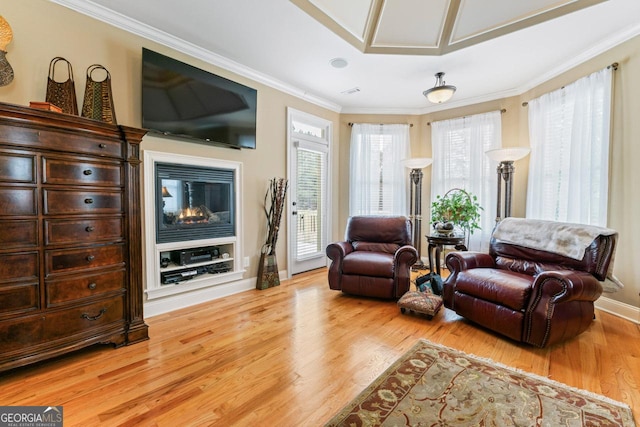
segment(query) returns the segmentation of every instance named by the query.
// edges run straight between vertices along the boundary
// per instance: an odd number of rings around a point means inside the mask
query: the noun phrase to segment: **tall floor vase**
[[[256,289],[262,290],[280,285],[276,254],[270,254],[262,253],[260,259],[258,270]]]
[[[267,237],[265,243],[262,248],[257,277],[256,289],[261,290],[280,285],[276,254],[276,245],[281,218],[283,212],[288,183],[286,179],[282,178],[273,178],[270,182],[269,188],[265,196],[264,210],[267,222]]]

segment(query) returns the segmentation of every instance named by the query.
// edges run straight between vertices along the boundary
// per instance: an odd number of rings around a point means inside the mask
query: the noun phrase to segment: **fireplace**
[[[235,236],[235,223],[234,217],[235,193],[234,185],[235,179],[235,170],[180,164],[156,163],[156,242],[163,243]]]

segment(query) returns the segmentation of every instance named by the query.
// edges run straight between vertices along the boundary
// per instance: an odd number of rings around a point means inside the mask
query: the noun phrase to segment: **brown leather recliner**
[[[451,274],[443,284],[443,298],[445,307],[474,322],[517,341],[540,347],[546,347],[578,335],[587,329],[594,317],[594,301],[599,298],[603,290],[601,283],[607,277],[615,248],[617,233],[610,229],[547,221],[507,218],[497,225],[490,243],[489,253],[467,252],[453,252],[447,255],[446,262]],[[506,233],[499,228],[506,222]],[[518,234],[520,227],[524,233]]]
[[[333,243],[327,246],[326,253],[332,262],[329,268],[328,279],[330,288],[349,294],[389,299],[397,299],[410,289],[410,268],[418,259],[417,251],[411,244],[411,220],[402,216],[389,217],[371,216],[353,216],[348,219],[345,235],[345,241]]]

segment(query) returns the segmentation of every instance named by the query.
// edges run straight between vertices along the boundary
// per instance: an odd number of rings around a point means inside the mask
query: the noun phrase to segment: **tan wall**
[[[252,263],[245,274],[245,278],[256,277],[260,250],[266,236],[264,212],[262,208],[269,179],[276,177],[286,177],[286,108],[290,107],[333,121],[336,130],[339,114],[242,77],[111,26],[45,0],[5,1],[0,12],[13,28],[14,39],[8,46],[7,57],[14,70],[15,78],[11,84],[0,88],[0,101],[27,106],[30,101],[44,101],[49,61],[56,56],[65,57],[73,65],[78,104],[81,109],[86,78],[86,69],[93,63],[103,64],[111,72],[116,115],[119,124],[141,127],[141,58],[142,46],[257,89],[258,99],[257,150],[237,150],[176,141],[147,135],[143,140],[142,149],[229,160],[242,162],[244,171],[243,218],[244,239],[243,246],[244,256],[250,257]],[[283,230],[278,242],[277,256],[279,269],[287,269],[286,244],[286,219],[282,221]],[[62,80],[65,76],[62,72],[56,80]],[[339,184],[334,176],[333,186]]]

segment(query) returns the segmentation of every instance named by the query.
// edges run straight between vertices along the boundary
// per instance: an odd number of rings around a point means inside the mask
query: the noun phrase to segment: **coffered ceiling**
[[[519,95],[613,47],[640,34],[640,0],[185,0],[49,0],[140,36],[146,48],[154,45],[149,40],[244,77],[332,110],[347,113],[388,114],[419,114]],[[433,86],[437,72],[445,72],[445,83],[457,86],[455,96],[444,104],[430,104],[421,93]],[[624,58],[612,58],[624,67]]]
[[[503,0],[300,0],[290,0],[321,23],[364,53],[380,53],[418,55],[440,55],[460,49],[561,16],[607,0],[531,0],[525,1]]]

